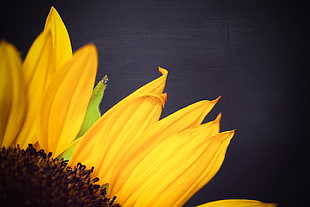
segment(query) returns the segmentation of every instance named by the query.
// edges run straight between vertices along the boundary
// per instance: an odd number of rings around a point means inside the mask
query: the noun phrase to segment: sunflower
[[[72,171],[76,172],[75,179],[86,178],[86,186],[92,186],[92,190],[98,194],[96,189],[101,188],[99,195],[111,197],[116,195],[118,204],[126,207],[151,206],[182,206],[189,198],[210,181],[221,167],[234,130],[220,132],[221,113],[213,121],[202,123],[205,117],[218,101],[220,97],[214,100],[204,100],[190,105],[160,120],[161,113],[168,94],[163,93],[168,73],[167,69],[159,68],[161,76],[140,88],[122,100],[101,116],[98,110],[105,84],[101,81],[93,91],[94,82],[97,70],[97,50],[93,44],[89,44],[72,53],[70,40],[67,30],[56,9],[52,7],[46,21],[43,32],[36,38],[23,62],[16,48],[2,39],[0,45],[0,104],[1,116],[0,120],[1,170],[9,173],[11,168],[5,171],[3,166],[11,166],[10,162],[21,163],[19,154],[25,155],[21,165],[30,168],[19,172],[34,171],[32,164],[60,166],[57,172],[61,176],[55,177],[54,173],[47,172],[50,167],[37,170],[41,173],[51,174],[53,180],[64,182],[66,186],[76,186],[76,183],[65,183],[72,178]],[[275,205],[247,199],[227,199],[204,204],[200,207],[235,206],[262,207]],[[105,204],[101,203],[101,201],[89,206],[112,206],[115,198],[110,200],[104,197]],[[66,196],[60,198],[59,190],[52,198],[64,202]],[[95,167],[85,171],[85,165]],[[6,192],[4,187],[0,185],[0,190]],[[69,163],[65,162],[64,157],[70,159]],[[30,161],[34,156],[38,160]],[[64,176],[66,181],[59,181]],[[47,160],[42,164],[42,159]]]

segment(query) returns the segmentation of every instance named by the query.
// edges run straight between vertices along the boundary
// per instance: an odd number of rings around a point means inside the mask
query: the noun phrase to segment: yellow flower
[[[147,84],[128,96],[102,115],[98,121],[80,138],[74,150],[70,164],[81,162],[86,165],[95,167],[95,176],[99,176],[101,184],[109,183],[109,195],[117,195],[118,201],[122,206],[128,207],[151,206],[181,206],[216,174],[223,162],[227,148],[235,130],[220,132],[220,124],[221,114],[213,121],[206,123],[201,122],[218,101],[219,98],[211,101],[206,100],[195,103],[159,120],[167,95],[163,93],[168,72],[162,68],[158,68],[163,75]],[[91,44],[83,47],[73,54],[68,33],[57,11],[52,7],[43,31],[33,43],[23,63],[16,49],[10,44],[4,41],[0,42],[0,108],[1,112],[0,125],[0,146],[13,147],[19,144],[23,149],[29,144],[36,144],[46,152],[52,152],[55,157],[66,151],[77,137],[83,123],[91,95],[97,68],[97,52],[95,46]],[[264,207],[276,205],[251,200],[225,200],[208,203],[200,206],[233,206]]]

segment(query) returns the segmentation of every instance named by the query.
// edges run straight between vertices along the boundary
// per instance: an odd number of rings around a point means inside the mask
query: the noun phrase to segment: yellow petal
[[[0,120],[0,146],[8,147],[13,144],[17,134],[20,129],[22,125],[25,114],[26,104],[26,99],[24,89],[24,83],[22,77],[23,74],[21,68],[21,59],[20,55],[17,50],[14,46],[4,41],[0,41],[0,109],[1,113]]]
[[[166,69],[159,67],[158,69],[162,75],[158,78],[152,81],[138,89],[134,92],[128,96],[126,97],[129,98],[134,96],[138,96],[142,94],[150,93],[159,94],[157,93],[162,93],[165,87],[166,81],[168,75],[168,71]]]
[[[135,165],[128,165],[128,168],[123,171],[125,175],[126,179],[121,179],[119,183],[115,184],[111,183],[111,187],[119,185],[120,191],[111,190],[113,194],[118,195],[120,204],[124,206],[133,206],[137,207],[142,206],[182,206],[187,200],[210,180],[216,173],[222,164],[229,143],[235,131],[229,131],[221,133],[211,137],[206,132],[207,128],[206,125],[202,125],[195,129],[190,129],[174,135],[166,139],[157,146],[153,146],[149,153],[140,157],[139,153],[136,158],[133,157]]]
[[[195,131],[198,132],[195,127],[199,126],[204,117],[212,108],[216,103],[218,99],[211,101],[202,101],[198,102],[180,110],[160,121],[152,125],[143,133],[139,136],[126,154],[127,156],[123,159],[116,163],[120,166],[120,170],[116,170],[113,172],[113,176],[110,181],[113,185],[113,190],[118,191],[122,184],[116,186],[116,183],[121,183],[125,181],[128,177],[132,169],[149,153],[150,153],[152,149],[171,136],[181,132],[187,129],[194,128]],[[213,121],[207,123],[200,127],[200,130],[203,130],[204,136],[213,136],[219,133],[220,125],[221,114],[219,114],[217,118]]]
[[[37,120],[38,115],[38,111],[40,108],[42,100],[42,94],[45,94],[45,90],[51,78],[54,73],[54,64],[56,64],[52,61],[54,55],[52,43],[52,38],[50,33],[41,33],[36,39],[30,49],[22,66],[27,93],[28,102],[27,105],[27,115],[22,129],[18,137],[17,142],[22,148],[26,147],[30,143],[34,144],[36,140]]]
[[[32,81],[36,80],[40,73],[52,74],[54,69],[54,56],[51,33],[42,33],[38,35],[38,36],[33,43],[30,48],[23,63],[23,68],[25,83],[28,87]]]
[[[207,123],[200,127],[200,129],[195,133],[204,133],[209,136],[213,136],[214,140],[216,136],[219,139],[223,139],[223,145],[218,148],[216,153],[213,158],[211,158],[209,165],[205,165],[205,170],[203,170],[199,177],[196,178],[192,183],[180,197],[178,201],[178,202],[183,204],[188,200],[200,189],[204,186],[213,178],[220,168],[223,162],[228,145],[230,141],[234,134],[234,130],[225,132],[218,134],[219,133],[219,129],[220,127],[219,122],[221,118],[221,114],[219,114],[215,120]]]
[[[96,166],[95,173],[100,174],[101,172],[105,175],[100,177],[102,183],[110,182],[110,178],[115,171],[119,169],[118,162],[126,157],[131,148],[135,142],[136,137],[138,136],[153,123],[158,121],[164,104],[166,99],[166,94],[143,94],[145,95],[132,96],[123,101],[124,104],[118,104],[109,111],[109,113],[105,113],[84,135],[74,152],[72,158],[71,162],[82,162],[91,166]]]
[[[81,127],[92,92],[97,70],[97,51],[94,45],[90,44],[90,45],[85,46],[74,53],[73,57],[56,73],[51,83],[46,90],[43,99],[44,103],[40,112],[39,123],[39,135],[38,140],[41,147],[48,152],[53,152],[54,156],[56,156],[63,152],[71,143],[73,141]]]
[[[207,100],[201,101],[190,105],[168,116],[156,123],[150,126],[147,131],[138,138],[139,143],[136,143],[135,148],[132,149],[133,153],[138,148],[140,148],[142,144],[146,144],[146,142],[152,142],[154,145],[154,142],[160,142],[166,137],[170,135],[175,133],[180,132],[186,129],[199,126],[205,117],[212,109],[218,101],[220,97],[211,101]]]
[[[45,27],[42,33],[36,38],[28,52],[23,65],[24,79],[26,87],[28,103],[27,114],[25,122],[16,142],[23,148],[25,147],[30,143],[34,144],[36,141],[38,110],[42,103],[42,94],[45,94],[45,89],[49,84],[56,71],[58,71],[61,67],[66,62],[71,58],[72,54],[71,44],[67,30],[58,13],[54,7],[52,7],[46,21]]]
[[[265,203],[258,201],[254,200],[240,199],[228,199],[226,200],[222,200],[211,202],[197,206],[198,207],[273,207],[277,206],[277,204],[271,203]]]
[[[129,122],[118,120],[118,116],[125,117],[122,119],[129,119],[132,113],[140,111],[137,121],[132,125],[132,129],[128,131],[130,136],[136,136],[152,124],[157,121],[159,117],[166,98],[166,94],[161,94],[164,88],[168,73],[166,69],[159,68],[159,71],[163,74],[160,77],[141,87],[115,105],[105,113],[103,115],[86,134],[81,140],[72,156],[71,163],[82,162],[88,165],[93,166],[93,165],[100,166],[98,164],[102,162],[104,154],[109,154],[108,152],[114,151],[121,146],[120,144],[125,142],[128,137],[121,137],[121,133],[116,140],[114,134],[123,129],[123,125],[127,124],[130,128]],[[144,128],[140,127],[139,124],[146,116],[148,121],[144,122]],[[115,143],[114,145],[115,149],[110,149],[111,143]],[[95,173],[99,171],[99,167],[95,167]],[[150,116],[149,112],[153,112],[153,116]],[[129,141],[133,139],[133,137],[129,137]],[[98,152],[94,152],[95,146]],[[109,129],[114,127],[113,132]],[[141,104],[146,106],[144,107],[140,107]],[[134,123],[134,118],[130,120]],[[123,148],[121,151],[126,152]],[[103,176],[108,180],[107,176]],[[102,178],[100,182],[104,182]],[[107,137],[108,132],[110,135]]]
[[[23,68],[25,75],[25,79],[27,86],[35,77],[36,73],[46,71],[47,74],[52,74],[57,70],[66,62],[72,57],[72,52],[70,40],[67,30],[61,18],[58,13],[54,7],[52,7],[48,16],[46,20],[45,27],[42,33],[36,38],[28,52],[23,64]]]
[[[52,40],[55,56],[54,55],[55,69],[56,71],[61,68],[61,66],[69,60],[72,56],[72,50],[69,35],[65,26],[59,14],[55,8],[51,7],[49,14],[46,20],[45,26],[43,32],[50,32],[52,37]]]

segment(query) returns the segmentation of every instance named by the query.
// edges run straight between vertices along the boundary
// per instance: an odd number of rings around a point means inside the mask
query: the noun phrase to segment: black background
[[[307,61],[309,57],[307,37],[306,5],[296,1],[264,1],[238,0],[232,1],[212,0],[135,1],[95,0],[83,1],[29,1],[7,1],[1,3],[0,36],[16,45],[23,57],[36,36],[42,29],[51,5],[56,6],[68,29],[74,50],[90,42],[96,43],[99,53],[99,67],[98,80],[108,73],[109,83],[102,105],[102,111],[106,111],[111,106],[137,88],[158,76],[157,66],[167,68],[170,72],[166,89],[168,100],[164,110],[164,116],[194,102],[204,99],[213,99],[221,95],[221,100],[206,120],[214,119],[219,112],[223,112],[222,130],[237,129],[237,132],[228,150],[226,159],[220,171],[215,177],[185,205],[190,206],[213,200],[228,198],[246,198],[279,203],[279,207],[290,206],[307,205],[305,192],[307,184],[308,146],[308,91],[307,87],[309,79]]]

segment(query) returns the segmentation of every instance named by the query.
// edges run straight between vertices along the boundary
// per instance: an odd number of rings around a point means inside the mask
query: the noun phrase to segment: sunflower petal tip
[[[233,137],[236,132],[236,129],[232,129],[231,131],[230,129],[231,138],[230,139]]]
[[[220,121],[222,117],[222,113],[220,112],[215,119],[215,121],[219,122]]]
[[[223,137],[223,141],[224,140],[230,141],[233,137],[235,133],[236,129],[233,129],[228,131],[222,132],[226,134],[227,135]]]
[[[55,18],[56,17],[60,17],[60,16],[57,10],[54,6],[51,6],[48,16],[47,20],[50,16],[51,17]]]
[[[90,55],[94,55],[97,56],[98,50],[97,52],[97,47],[94,45],[96,44],[90,43],[86,45],[81,48],[80,50],[82,50],[86,52]]]
[[[218,96],[216,99],[212,100],[212,102],[217,103],[222,97],[223,96]]]
[[[168,70],[164,68],[160,67],[158,67],[159,72],[163,74],[161,75],[167,76],[168,74]]]

